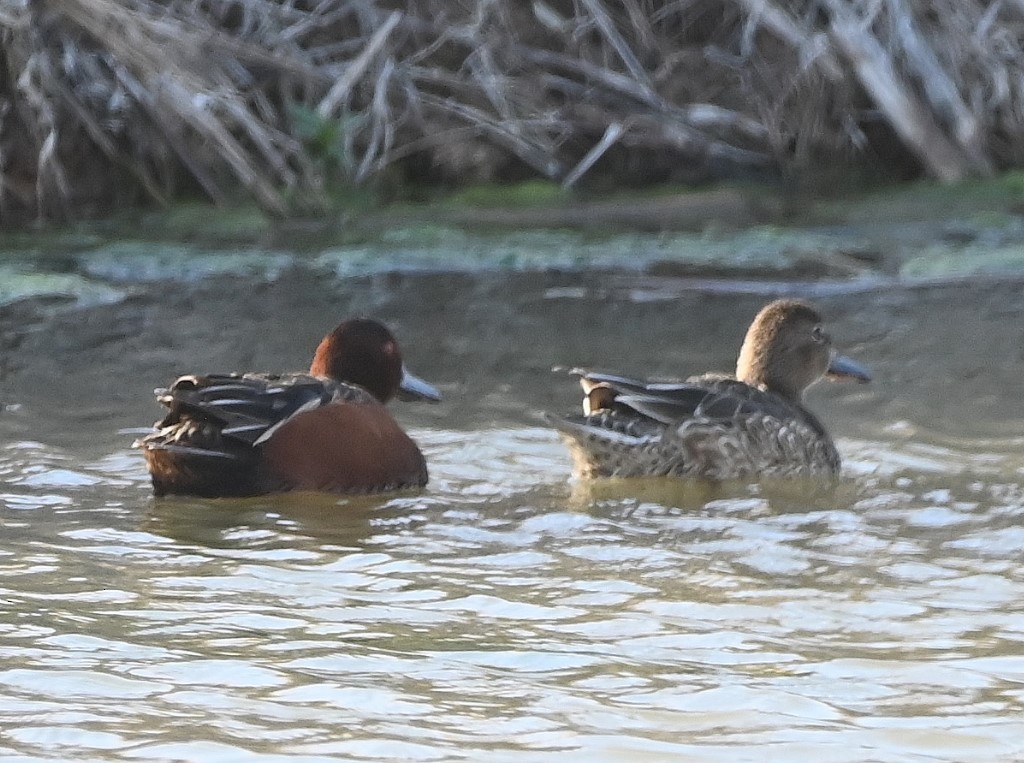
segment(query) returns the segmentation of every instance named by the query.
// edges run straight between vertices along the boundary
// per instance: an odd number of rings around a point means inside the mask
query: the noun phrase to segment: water
[[[4,346],[0,423],[0,755],[4,760],[715,761],[992,761],[1024,758],[1023,405],[1019,395],[1022,337],[1020,284],[987,283],[918,289],[837,290],[817,297],[843,350],[875,370],[873,386],[822,385],[809,396],[845,456],[844,481],[833,489],[795,484],[709,488],[657,480],[587,486],[570,484],[567,452],[536,414],[578,405],[578,393],[549,367],[573,362],[660,375],[729,367],[747,322],[767,296],[762,293],[716,294],[677,282],[595,274],[381,277],[331,283],[298,272],[259,287],[229,278],[176,288],[85,311],[26,309],[0,316]],[[376,314],[395,327],[411,369],[441,386],[448,400],[440,406],[395,405],[396,414],[424,447],[433,477],[427,490],[382,497],[275,496],[246,501],[154,500],[132,438],[159,414],[149,390],[185,370],[301,369],[321,333],[351,311]]]

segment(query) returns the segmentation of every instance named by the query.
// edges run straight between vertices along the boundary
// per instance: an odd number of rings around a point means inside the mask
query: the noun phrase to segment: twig
[[[583,176],[618,139],[624,132],[624,126],[618,122],[610,123],[602,138],[565,177],[562,182],[562,189],[571,189]]]
[[[652,103],[662,102],[649,79],[647,72],[633,53],[631,48],[621,36],[599,0],[580,0],[595,21],[602,34],[613,47],[634,80],[634,87],[642,91],[644,99]]]
[[[95,118],[63,82],[55,86],[63,97],[65,103],[71,108],[94,142],[107,157],[134,176],[150,196],[163,206],[169,201],[150,174],[145,171],[145,166],[126,156],[116,148],[110,136]]]
[[[135,99],[137,104],[151,116],[151,121],[158,133],[163,135],[166,144],[192,176],[211,200],[218,204],[223,204],[227,198],[204,165],[197,160],[184,142],[176,129],[179,124],[161,116],[153,94],[132,75],[119,67],[117,71],[118,79]]]
[[[944,133],[916,96],[900,82],[890,58],[876,38],[859,23],[844,0],[824,0],[830,14],[829,28],[834,42],[848,58],[862,85],[871,96],[906,144],[925,165],[933,176],[944,182],[956,182],[972,175],[972,163]]]
[[[641,8],[637,0],[620,0],[629,18],[630,25],[635,34],[646,48],[655,48],[657,45],[657,37],[653,28],[650,22],[650,15]]]
[[[478,109],[456,102],[423,93],[421,97],[422,102],[474,124],[511,150],[525,162],[546,177],[552,178],[561,175],[561,165],[550,150],[535,144],[516,134],[507,123],[495,119]]]
[[[518,46],[513,50],[529,62],[542,67],[554,67],[576,73],[608,88],[633,101],[642,103],[652,108],[660,108],[664,106],[664,101],[649,89],[638,89],[635,81],[624,75],[598,66],[587,61],[573,58],[567,54],[522,46]]]
[[[744,7],[751,16],[768,30],[799,52],[802,59],[818,64],[828,78],[835,81],[841,80],[844,76],[841,67],[829,50],[827,37],[820,33],[811,34],[800,29],[790,15],[769,0],[736,0],[740,5]]]
[[[513,119],[514,112],[512,108],[505,88],[498,87],[503,79],[494,63],[491,53],[486,46],[481,45],[469,58],[469,63],[475,79],[479,84],[481,89],[497,112],[505,119]]]
[[[371,137],[355,176],[358,183],[364,181],[372,168],[375,158],[388,152],[393,141],[393,125],[387,96],[391,78],[395,68],[394,61],[389,57],[385,61],[378,76],[371,110],[374,125]]]
[[[895,32],[906,55],[908,68],[915,74],[921,83],[926,97],[933,108],[951,124],[955,138],[969,159],[976,174],[987,175],[992,174],[992,165],[985,154],[979,121],[962,100],[956,86],[940,63],[931,47],[919,34],[910,11],[902,0],[888,0],[891,15],[895,18]]]
[[[343,76],[333,85],[317,107],[318,114],[323,118],[327,118],[333,114],[339,105],[347,96],[349,92],[363,74],[375,56],[380,50],[393,30],[402,19],[402,13],[394,10],[381,26],[374,33],[361,53],[350,63]]]
[[[167,79],[155,87],[162,103],[187,121],[189,125],[210,140],[217,146],[222,157],[232,168],[239,180],[250,189],[262,207],[275,214],[284,215],[287,210],[287,205],[270,180],[265,177],[244,148],[219,120],[215,118],[211,112],[195,102],[193,95],[176,80]]]

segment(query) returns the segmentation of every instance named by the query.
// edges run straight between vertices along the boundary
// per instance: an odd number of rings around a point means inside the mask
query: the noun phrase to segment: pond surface
[[[124,301],[83,309],[22,302],[0,312],[0,521],[4,540],[0,548],[0,755],[4,760],[713,761],[992,761],[1024,758],[1024,394],[1024,290],[1019,283],[980,282],[927,287],[734,284],[724,290],[682,280],[596,273],[383,275],[331,280],[299,269],[264,283],[226,276],[191,284],[152,285]],[[395,414],[423,445],[433,478],[423,491],[356,500],[297,494],[247,501],[153,500],[141,457],[129,443],[160,414],[150,391],[186,370],[302,370],[324,331],[352,312],[376,315],[395,328],[411,369],[440,386],[447,398],[440,406],[394,405]],[[581,364],[655,376],[730,368],[746,325],[759,306],[777,293],[810,294],[829,317],[836,343],[877,375],[872,386],[820,385],[808,396],[845,455],[844,480],[832,490],[803,485],[704,487],[662,481],[574,486],[567,451],[538,415],[579,405],[573,381],[549,371],[556,364]]]

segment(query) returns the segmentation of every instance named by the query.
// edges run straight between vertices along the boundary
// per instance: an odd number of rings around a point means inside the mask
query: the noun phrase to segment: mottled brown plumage
[[[803,391],[825,375],[869,381],[868,373],[852,361],[834,353],[830,336],[822,328],[820,316],[812,306],[796,300],[778,300],[764,307],[751,324],[740,351],[735,378],[722,374],[706,374],[678,382],[657,382],[576,370],[585,393],[582,416],[548,417],[567,442],[574,459],[574,474],[585,478],[610,477],[667,476],[726,480],[764,477],[829,476],[837,474],[842,462],[831,438],[817,418],[803,406]]]

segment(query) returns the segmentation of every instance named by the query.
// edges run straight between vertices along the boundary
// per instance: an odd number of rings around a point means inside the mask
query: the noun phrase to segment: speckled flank
[[[599,416],[549,420],[563,435],[573,456],[575,476],[584,478],[657,476],[692,477],[719,480],[747,479],[761,477],[831,476],[838,473],[841,463],[839,454],[829,437],[820,435],[803,422],[757,414],[728,422],[693,419],[686,420],[674,428],[664,427],[659,431],[636,436],[603,427]]]
[[[728,480],[774,477],[835,476],[840,470],[841,458],[828,432],[802,403],[803,391],[827,372],[866,381],[869,374],[847,358],[837,357],[814,309],[802,302],[779,300],[763,308],[750,327],[737,365],[737,378],[712,373],[677,382],[652,382],[618,375],[577,370],[584,393],[583,415],[547,418],[567,442],[574,461],[574,474],[581,478],[663,476]]]

